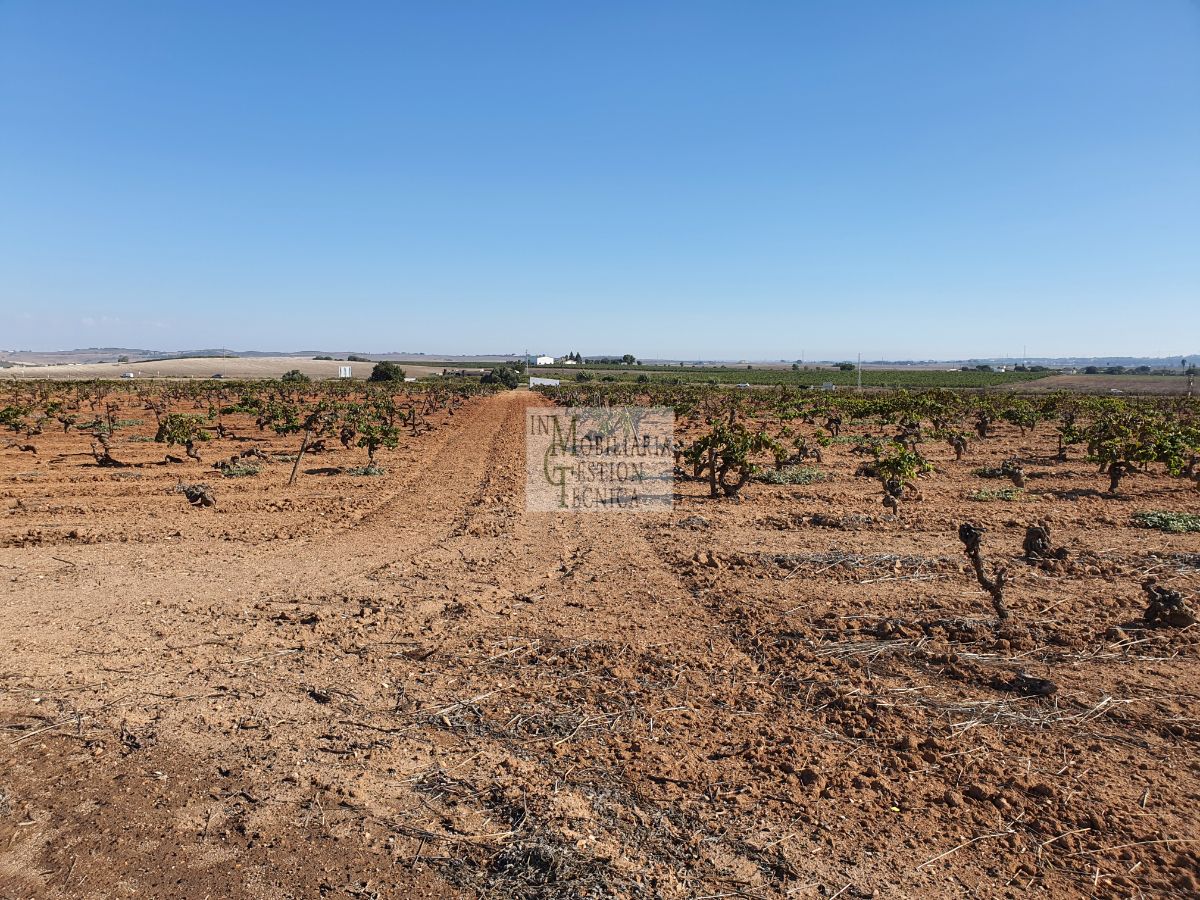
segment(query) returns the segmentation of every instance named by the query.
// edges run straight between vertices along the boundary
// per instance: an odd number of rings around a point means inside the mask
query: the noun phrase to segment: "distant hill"
[[[323,356],[344,359],[353,356],[373,361],[382,360],[417,363],[433,366],[443,363],[450,365],[462,365],[475,362],[498,363],[520,358],[519,354],[432,355],[416,352],[399,352],[373,353],[362,351],[328,350],[272,351],[245,350],[241,351],[219,348],[188,350],[160,350],[114,347],[97,347],[54,351],[0,350],[0,366],[29,365],[93,364],[123,362],[142,362],[187,359],[230,358],[283,358]]]
[[[377,353],[356,350],[240,351],[221,348],[186,350],[158,350],[112,347],[95,347],[60,351],[0,350],[0,366],[82,364],[204,358],[224,358],[329,357],[344,359],[353,356],[363,359],[418,363],[427,366],[499,363],[522,358],[524,354],[430,354],[408,351]],[[881,367],[945,367],[969,365],[1041,365],[1053,368],[1106,367],[1115,366],[1178,369],[1182,358],[1191,364],[1200,363],[1200,353],[1183,356],[1157,357],[1034,357],[1022,358],[1004,357],[934,360],[864,360],[864,366]],[[704,365],[742,364],[751,363],[773,365],[790,364],[790,361],[732,360],[704,360]],[[642,362],[652,364],[677,364],[678,360],[645,357]],[[808,365],[835,364],[840,360],[805,360]],[[604,354],[582,354],[586,357],[598,357]]]

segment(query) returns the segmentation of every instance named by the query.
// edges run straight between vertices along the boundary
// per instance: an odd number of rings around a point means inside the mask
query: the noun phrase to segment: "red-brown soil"
[[[1200,582],[1200,537],[1132,528],[1130,514],[1144,508],[1200,513],[1200,495],[1186,482],[1148,473],[1129,476],[1118,499],[1101,495],[1108,482],[1077,455],[1055,464],[1050,429],[1026,437],[1005,428],[958,464],[947,446],[926,448],[939,470],[896,520],[884,516],[877,482],[853,476],[858,460],[839,444],[825,455],[830,480],[806,486],[748,485],[742,502],[706,499],[706,484],[685,480],[670,516],[526,514],[522,410],[540,399],[518,391],[474,401],[382,458],[384,477],[306,474],[288,488],[289,463],[268,463],[257,477],[223,480],[207,464],[250,443],[205,443],[205,463],[98,469],[79,435],[40,435],[36,454],[0,450],[0,897],[523,897],[1195,897],[1200,888],[1199,630],[1139,628],[1145,575],[1192,595]],[[967,568],[955,530],[966,519],[985,525],[984,557],[1009,566],[1011,622],[1001,629]],[[971,491],[1007,486],[971,473],[1017,453],[1027,459],[1028,487],[1016,501],[972,502]],[[1045,520],[1069,559],[1036,567],[1018,560],[1026,524]],[[211,484],[218,506],[193,510],[173,488],[179,478]],[[130,463],[162,460],[161,444],[116,441],[113,455]],[[364,464],[365,452],[340,450],[304,460],[303,470]],[[1057,694],[1031,698],[1009,689],[1018,672],[1055,681]],[[236,430],[272,451],[294,452],[296,440],[264,439],[245,423]]]

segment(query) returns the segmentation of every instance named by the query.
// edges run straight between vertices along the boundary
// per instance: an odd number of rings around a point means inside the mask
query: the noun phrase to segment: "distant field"
[[[1187,378],[1180,376],[1128,375],[1052,375],[1034,383],[1020,386],[1017,390],[1034,392],[1071,391],[1081,393],[1109,393],[1114,390],[1134,394],[1170,394],[1187,395]]]
[[[813,386],[829,383],[840,386],[857,385],[857,372],[832,369],[802,369],[754,367],[606,366],[535,367],[531,371],[535,376],[574,380],[582,372],[597,380],[632,380],[643,374],[653,381],[734,384]],[[977,388],[1021,384],[1046,377],[1047,373],[1013,372],[992,372],[922,369],[879,369],[863,368],[861,382],[863,386],[913,389],[942,387],[953,388]]]
[[[289,370],[297,369],[315,379],[337,378],[340,365],[351,365],[354,379],[366,379],[370,374],[374,363],[319,360],[303,357],[249,357],[245,358],[194,358],[124,363],[74,364],[48,366],[16,366],[0,370],[0,378],[70,380],[82,380],[120,377],[123,372],[134,372],[138,378],[207,378],[218,372],[230,379],[260,379],[277,378]],[[441,372],[441,368],[400,363],[408,376],[418,378]]]

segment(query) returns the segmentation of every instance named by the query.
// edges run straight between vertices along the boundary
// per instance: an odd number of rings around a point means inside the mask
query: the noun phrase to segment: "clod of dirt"
[[[1162,626],[1185,628],[1200,622],[1196,612],[1185,602],[1180,592],[1158,586],[1155,578],[1151,577],[1145,580],[1142,585],[1149,601],[1143,617],[1146,624],[1151,627]]]
[[[1026,790],[1031,795],[1047,799],[1056,797],[1058,793],[1054,787],[1044,782],[1036,782],[1029,785]]]
[[[818,790],[822,789],[825,785],[825,778],[813,768],[809,767],[802,770],[798,773],[798,777],[804,786],[814,787]]]
[[[709,520],[700,515],[692,515],[683,519],[677,523],[677,527],[694,529],[705,528],[710,526]]]
[[[877,521],[876,517],[868,515],[850,514],[842,516],[834,516],[818,513],[810,516],[809,523],[814,526],[850,530],[860,527],[873,524]]]
[[[978,802],[988,802],[993,798],[994,794],[979,784],[970,784],[964,792],[965,796]]]
[[[996,689],[1008,691],[1029,697],[1038,697],[1054,695],[1058,689],[1057,685],[1052,681],[1027,675],[1021,671],[1007,678],[1001,674],[994,678],[992,684]]]

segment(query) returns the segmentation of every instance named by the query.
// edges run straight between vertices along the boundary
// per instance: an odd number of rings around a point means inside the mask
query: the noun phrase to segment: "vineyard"
[[[375,465],[375,453],[382,447],[397,448],[401,434],[418,435],[433,428],[431,417],[452,414],[470,397],[490,392],[494,388],[470,381],[419,387],[404,385],[402,371],[397,379],[382,384],[345,381],[311,382],[309,378],[290,373],[278,381],[246,382],[159,382],[144,386],[108,381],[16,383],[9,386],[5,405],[0,410],[0,423],[10,438],[5,448],[37,455],[38,439],[49,431],[76,436],[101,468],[117,469],[185,463],[177,454],[150,452],[151,460],[129,448],[139,461],[118,459],[112,452],[116,443],[149,443],[184,448],[189,459],[202,463],[201,447],[216,438],[241,450],[212,466],[227,477],[257,473],[246,471],[256,460],[273,461],[264,452],[265,436],[303,435],[291,456],[294,462],[288,484],[293,483],[306,453],[314,456],[327,451],[327,442],[338,441],[344,450],[365,449],[367,464],[362,474],[383,474]],[[52,461],[61,463],[74,454],[63,453]],[[276,452],[274,462],[284,459]]]
[[[589,363],[583,367],[538,367],[536,375],[585,382],[649,382],[669,385],[690,384],[715,386],[743,383],[753,385],[777,385],[791,387],[817,387],[826,384],[843,387],[855,386],[861,381],[863,387],[894,389],[919,389],[942,388],[973,389],[1025,384],[1047,377],[1051,372],[1007,372],[974,370],[970,371],[922,369],[884,369],[864,368],[860,374],[852,369],[810,368],[781,368],[754,366],[702,366],[639,365],[635,367]]]
[[[1117,495],[1123,477],[1159,463],[1166,474],[1196,481],[1200,450],[1200,406],[1192,398],[1131,400],[1055,394],[1032,399],[1010,395],[984,396],[942,391],[918,393],[896,392],[875,396],[820,396],[784,388],[755,395],[683,387],[603,385],[592,389],[583,386],[537,388],[555,405],[569,407],[624,405],[670,406],[686,423],[677,436],[695,476],[708,469],[712,497],[717,497],[717,471],[736,470],[739,489],[757,467],[752,454],[769,454],[776,470],[814,458],[835,441],[854,442],[851,451],[867,459],[855,474],[879,478],[884,491],[884,506],[897,514],[904,489],[915,491],[914,477],[935,471],[918,448],[928,442],[945,442],[961,463],[973,439],[986,440],[998,422],[1015,426],[1023,438],[1045,422],[1057,439],[1054,462],[1066,462],[1068,447],[1083,446],[1088,460],[1098,464],[1098,472],[1109,476],[1108,494]],[[1014,458],[984,477],[1009,477],[1017,488],[1025,488],[1022,459]],[[860,426],[843,435],[842,425]]]
[[[706,385],[707,373],[613,369],[613,375],[527,391],[479,382],[17,382],[0,385],[0,556],[6,626],[0,633],[0,896],[443,897],[525,898],[1194,897],[1200,890],[1200,714],[1200,403],[1190,398],[953,390],[914,371],[906,390],[808,391],[803,376],[847,385],[856,373],[746,372],[756,391]],[[675,410],[675,507],[655,516],[526,513],[524,411],[546,406],[665,406]],[[965,371],[958,388],[1001,384]]]

